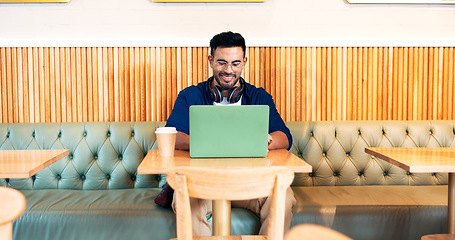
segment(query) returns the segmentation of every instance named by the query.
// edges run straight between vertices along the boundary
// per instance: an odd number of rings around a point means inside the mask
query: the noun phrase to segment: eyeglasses
[[[237,69],[241,67],[242,67],[243,63],[244,62],[239,61],[235,61],[231,63],[226,62],[228,61],[219,60],[217,61],[215,61],[217,67],[221,69],[225,69],[229,66],[231,66],[232,69]]]

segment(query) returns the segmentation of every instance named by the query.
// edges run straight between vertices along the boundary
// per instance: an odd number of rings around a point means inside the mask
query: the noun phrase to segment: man
[[[178,131],[175,148],[181,150],[189,150],[189,107],[192,105],[267,105],[270,107],[269,124],[269,150],[276,149],[289,149],[292,144],[292,138],[289,130],[284,123],[277,111],[271,95],[266,92],[263,88],[258,88],[246,82],[241,76],[243,70],[246,62],[247,62],[245,40],[240,34],[231,32],[224,32],[214,36],[210,41],[211,53],[208,57],[210,66],[213,70],[213,76],[206,81],[200,83],[196,86],[191,86],[181,91],[176,99],[173,110],[167,122],[166,126],[176,127]],[[190,201],[192,210],[193,232],[193,236],[211,236],[211,227],[206,217],[212,210],[211,201],[192,198]],[[271,198],[264,198],[255,200],[239,201],[232,201],[232,206],[246,208],[260,215],[262,225],[259,234],[262,235],[267,235],[268,222]],[[292,208],[295,203],[295,199],[292,190],[288,188],[286,200],[285,221],[285,232],[289,230],[292,217]],[[172,207],[177,211],[173,202]]]

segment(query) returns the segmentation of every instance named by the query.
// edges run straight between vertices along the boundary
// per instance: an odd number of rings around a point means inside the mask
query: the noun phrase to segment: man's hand
[[[287,149],[289,146],[289,142],[287,136],[284,132],[280,131],[277,131],[270,133],[271,138],[272,136],[272,140],[268,147],[269,150],[280,149]]]
[[[185,133],[178,131],[176,137],[175,149],[178,150],[189,150],[189,135],[185,134]]]
[[[286,134],[280,131],[276,131],[271,133],[270,134],[272,138],[272,141],[268,147],[269,150],[278,149],[287,149],[289,145],[289,142]],[[175,149],[180,150],[189,150],[189,135],[186,134],[182,132],[178,131],[176,136],[176,140]]]

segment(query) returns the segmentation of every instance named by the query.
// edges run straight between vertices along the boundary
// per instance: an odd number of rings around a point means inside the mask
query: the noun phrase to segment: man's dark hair
[[[211,54],[213,57],[215,51],[217,47],[242,47],[244,53],[244,57],[245,57],[246,51],[245,39],[243,38],[241,34],[229,31],[227,32],[223,32],[216,35],[211,39],[210,44],[211,50]]]

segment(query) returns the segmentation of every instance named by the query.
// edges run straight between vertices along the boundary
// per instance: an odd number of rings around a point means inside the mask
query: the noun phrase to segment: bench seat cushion
[[[14,224],[14,239],[64,239],[68,240],[89,239],[167,239],[175,237],[175,214],[170,210],[159,207],[153,201],[161,189],[139,189],[97,190],[66,190],[62,189],[36,190],[21,190],[27,201],[27,210]]]
[[[419,239],[423,235],[434,233],[445,233],[447,229],[447,211],[448,189],[446,185],[436,186],[419,186],[380,185],[376,186],[330,186],[308,187],[293,187],[297,203],[294,209],[292,225],[304,223],[314,223],[324,225],[339,231],[355,239]]]
[[[379,185],[377,186],[333,186],[293,187],[297,203],[293,211],[294,215],[291,226],[303,223],[314,223],[324,225],[339,231],[355,239],[419,239],[423,235],[435,233],[445,233],[447,229],[447,186],[406,186],[398,185],[387,186]],[[92,190],[66,190],[62,189],[36,190],[20,190],[27,198],[27,211],[15,222],[14,233],[15,239],[167,239],[175,237],[175,215],[171,210],[158,207],[153,200],[161,189],[146,189]],[[232,208],[232,235],[257,234],[260,227],[259,218],[252,212],[239,208]]]
[[[66,190],[62,189],[32,190],[21,190],[27,201],[27,210],[14,224],[14,239],[64,239],[69,240],[84,239],[88,240],[111,239],[144,239],[165,240],[176,237],[175,215],[172,210],[162,208],[156,205],[154,201],[161,189],[155,188],[141,189],[131,189],[93,190]],[[232,235],[249,234],[258,234],[260,223],[258,216],[248,210],[235,207],[232,211]]]

